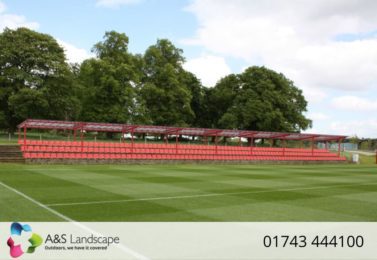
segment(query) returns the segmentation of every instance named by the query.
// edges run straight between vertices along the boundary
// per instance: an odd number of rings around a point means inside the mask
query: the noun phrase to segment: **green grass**
[[[1,182],[68,217],[78,221],[377,221],[377,165],[334,165],[292,166],[272,166],[196,165],[105,165],[97,166],[22,165],[0,164],[0,182]],[[0,184],[0,221],[63,221],[60,217]],[[89,202],[99,202],[94,205]]]

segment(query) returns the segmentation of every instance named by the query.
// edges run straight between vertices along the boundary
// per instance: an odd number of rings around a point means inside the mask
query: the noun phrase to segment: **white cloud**
[[[347,42],[333,40],[343,34],[364,34],[377,29],[377,17],[374,12],[377,8],[377,1],[367,0],[362,1],[354,0],[345,1],[341,0],[330,1],[325,0],[307,1],[239,0],[230,1],[224,0],[196,0],[186,9],[197,16],[199,27],[196,33],[192,38],[183,41],[187,44],[192,44],[202,46],[209,52],[219,55],[229,56],[242,59],[251,65],[257,64],[264,65],[287,75],[290,79],[294,80],[297,86],[307,89],[330,88],[345,90],[366,90],[377,87],[377,38],[363,39]]]
[[[201,80],[203,85],[210,87],[214,86],[219,79],[231,73],[231,69],[229,67],[226,63],[225,59],[221,57],[210,55],[203,55],[197,58],[190,59],[182,66],[187,70],[195,74]]]
[[[323,90],[315,88],[311,88],[306,86],[303,89],[303,94],[308,102],[312,104],[317,103],[321,103],[328,95]]]
[[[372,39],[368,40],[347,42],[329,42],[325,44],[309,45],[301,47],[295,54],[295,58],[297,62],[302,67],[299,71],[298,79],[302,82],[309,82],[311,84],[325,88],[335,88],[343,90],[358,90],[372,88],[376,86],[377,78],[375,71],[377,71],[377,39]]]
[[[27,27],[27,28],[35,30],[35,29],[39,28],[39,24],[36,22],[31,22],[27,21],[25,17],[23,16],[11,14],[0,14],[0,31],[7,27],[10,29],[15,29],[21,27]]]
[[[377,112],[377,35],[377,17],[374,12],[377,8],[377,1],[371,0],[318,0],[314,1],[302,0],[281,1],[277,0],[193,0],[186,9],[197,17],[198,27],[193,37],[182,40],[183,44],[199,46],[206,52],[218,57],[227,57],[239,59],[249,65],[263,65],[284,74],[303,90],[304,95],[310,104],[321,103],[313,108],[327,109],[332,112],[331,121],[341,117],[340,121],[330,123],[320,121],[331,119],[317,110],[310,110],[309,117],[313,118],[317,129],[312,132],[354,134],[361,136],[376,136],[376,121],[369,120],[367,112]],[[341,118],[347,118],[348,111],[354,111],[353,116],[359,121],[354,121]],[[348,95],[362,91],[362,95],[368,99]],[[337,93],[340,97],[334,98],[333,93]]]
[[[315,121],[321,121],[330,119],[331,118],[327,115],[323,113],[317,112],[310,112],[310,114],[309,112],[307,116],[310,120],[311,119]]]
[[[6,5],[2,2],[0,0],[0,31],[7,27],[11,29],[15,29],[21,27],[26,27],[32,29],[36,29],[40,26],[37,22],[33,22],[27,21],[28,20],[24,17],[25,16],[8,13],[6,11]]]
[[[124,5],[128,5],[137,4],[141,2],[143,0],[97,0],[96,5],[97,6],[111,8],[115,8]]]
[[[334,133],[347,135],[348,136],[353,136],[357,135],[358,137],[362,137],[377,138],[377,120],[373,119],[369,119],[365,120],[357,120],[343,121],[345,122],[339,121],[331,123],[330,128]]]
[[[66,42],[59,39],[57,39],[58,42],[60,46],[62,46],[65,51],[66,56],[68,60],[68,62],[73,63],[80,63],[84,60],[93,57],[87,50],[80,48],[77,47],[71,44]]]
[[[333,107],[342,110],[357,112],[358,111],[362,112],[363,111],[377,111],[377,100],[370,100],[363,98],[362,98],[355,96],[340,96],[342,97],[337,97],[332,99],[331,104]]]

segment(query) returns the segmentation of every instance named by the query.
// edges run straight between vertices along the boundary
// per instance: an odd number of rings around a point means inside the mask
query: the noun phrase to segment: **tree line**
[[[204,87],[196,76],[182,68],[185,61],[182,50],[173,45],[168,39],[159,39],[142,54],[131,54],[128,49],[129,39],[126,34],[113,31],[106,32],[102,40],[94,45],[92,50],[96,57],[84,60],[81,64],[68,64],[63,49],[52,36],[24,28],[14,30],[6,29],[0,34],[0,129],[5,129],[11,132],[16,129],[17,124],[28,118],[140,124],[165,125],[275,131],[299,131],[311,127],[311,120],[303,116],[308,104],[300,89],[290,80],[283,75],[265,67],[251,66],[242,73],[229,75],[219,80],[213,88]]]

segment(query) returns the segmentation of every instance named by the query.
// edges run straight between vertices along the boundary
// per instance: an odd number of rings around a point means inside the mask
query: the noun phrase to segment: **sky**
[[[244,69],[250,66],[265,66],[283,74],[294,82],[296,87],[301,88],[308,103],[308,111],[306,115],[313,120],[313,127],[305,132],[377,138],[377,17],[374,12],[377,8],[377,1],[370,0],[217,0],[50,0],[0,0],[0,32],[6,27],[13,29],[22,26],[52,35],[66,51],[67,59],[71,62],[79,62],[94,55],[90,51],[94,44],[102,40],[105,32],[112,30],[126,33],[130,39],[129,50],[133,53],[142,53],[158,39],[167,38],[184,51],[186,59],[185,68],[197,75],[205,86],[213,87],[219,79],[231,73],[242,73]]]

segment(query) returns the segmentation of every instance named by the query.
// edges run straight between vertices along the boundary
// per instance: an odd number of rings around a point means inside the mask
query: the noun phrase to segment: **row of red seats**
[[[313,161],[334,160],[329,158],[317,157],[295,157],[273,156],[232,156],[210,155],[182,155],[160,154],[101,154],[95,153],[91,154],[85,153],[33,153],[27,152],[23,154],[26,159],[32,158],[47,159],[136,159],[159,160],[163,159],[168,160],[262,160],[277,161],[282,160]],[[336,158],[335,160],[341,160],[345,160],[345,158]]]
[[[66,152],[75,153],[79,152],[86,153],[129,153],[156,154],[193,154],[208,155],[212,154],[223,155],[240,155],[269,156],[316,156],[333,157],[338,155],[329,153],[313,153],[309,150],[297,152],[286,151],[270,152],[257,151],[253,150],[241,151],[235,151],[213,150],[209,151],[200,149],[183,149],[179,146],[178,149],[159,149],[155,148],[151,149],[135,148],[106,148],[88,147],[64,146],[62,147],[48,146],[42,145],[44,146],[22,146],[21,150],[25,152],[48,152],[52,153],[57,152]]]
[[[48,141],[26,140],[26,146],[21,142],[21,148],[24,153],[24,158],[52,158],[85,159],[173,159],[185,160],[189,159],[198,160],[323,160],[345,160],[344,156],[340,158],[335,154],[331,153],[323,149],[313,149],[288,148],[248,147],[219,146],[175,144],[171,145],[167,144],[142,144],[138,143],[132,144],[127,143],[80,142],[58,141]]]
[[[66,147],[64,146],[79,147],[83,146],[86,147],[98,147],[113,148],[132,147],[130,146],[141,148],[159,148],[163,149],[170,148],[172,149],[177,147],[177,144],[169,144],[139,143],[133,143],[135,144],[127,143],[122,143],[100,142],[91,142],[69,141],[51,141],[29,140],[24,141],[20,139],[19,143],[24,146],[49,146],[60,147],[58,146]],[[264,151],[274,151],[279,152],[285,149],[285,151],[298,152],[304,152],[311,151],[311,149],[297,148],[287,148],[265,147],[255,147],[229,146],[224,146],[220,145],[216,146],[212,145],[204,145],[178,144],[179,148],[198,149],[210,150],[214,150],[241,151],[247,151],[251,149],[255,150]],[[314,152],[321,152],[325,153],[328,151],[324,149],[314,149]]]
[[[97,151],[102,152],[124,152],[129,151],[126,149],[148,149],[154,152],[159,152],[162,150],[177,150],[183,151],[194,150],[196,153],[200,151],[206,152],[210,153],[215,151],[219,153],[224,153],[233,152],[238,154],[243,153],[254,153],[262,152],[267,153],[273,155],[279,155],[283,153],[300,154],[312,154],[312,150],[302,149],[297,151],[293,151],[288,149],[282,149],[271,151],[267,151],[255,148],[250,148],[243,150],[230,150],[220,149],[220,147],[212,149],[199,149],[190,147],[177,146],[173,148],[170,148],[162,146],[162,148],[143,148],[137,145],[133,146],[111,147],[103,147],[81,146],[64,146],[42,145],[22,145],[21,147],[22,151],[46,151],[53,152],[76,151],[93,152]],[[314,150],[313,153],[316,154],[328,154],[328,151]]]

